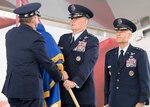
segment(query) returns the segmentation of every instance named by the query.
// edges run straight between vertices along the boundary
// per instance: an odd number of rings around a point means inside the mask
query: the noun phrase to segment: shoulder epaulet
[[[145,51],[141,48],[137,47],[133,47],[133,49],[141,51]]]
[[[96,36],[90,33],[88,33],[89,36],[96,37]]]
[[[110,52],[116,49],[118,47],[113,47],[115,48],[111,48],[110,50],[107,51]]]
[[[93,34],[89,33],[88,34],[88,35],[95,36]]]
[[[41,35],[42,33],[37,31],[36,29],[35,31],[36,33]]]
[[[93,37],[97,39],[98,41],[98,38],[94,35],[90,33],[88,33],[89,38],[90,37]]]

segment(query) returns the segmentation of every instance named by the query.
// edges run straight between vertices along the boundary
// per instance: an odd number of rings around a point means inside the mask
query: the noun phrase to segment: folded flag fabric
[[[59,84],[60,83],[55,83],[49,75],[45,70],[45,69],[41,67],[41,74],[43,78],[44,87],[43,85],[44,91],[45,107],[61,107],[60,91]],[[51,60],[53,60],[58,67],[61,72],[65,71],[64,70],[63,64],[64,60],[64,57],[57,45],[54,39],[51,34],[46,31],[44,27],[40,22],[37,27],[37,31],[44,37],[46,46],[46,50],[48,55]]]

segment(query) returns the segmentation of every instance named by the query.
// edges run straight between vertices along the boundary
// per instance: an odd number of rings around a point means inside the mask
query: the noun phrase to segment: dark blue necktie
[[[74,37],[73,35],[70,42],[70,47],[74,42]]]
[[[120,56],[119,54],[118,64],[120,68],[121,64],[122,62],[123,64],[123,58],[124,56],[123,55],[124,51],[122,50],[120,50]]]

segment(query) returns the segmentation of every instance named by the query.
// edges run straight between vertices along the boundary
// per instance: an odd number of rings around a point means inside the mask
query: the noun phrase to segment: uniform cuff
[[[77,77],[73,78],[72,81],[74,81],[77,85],[80,89],[81,88],[83,84],[83,80],[81,78]]]

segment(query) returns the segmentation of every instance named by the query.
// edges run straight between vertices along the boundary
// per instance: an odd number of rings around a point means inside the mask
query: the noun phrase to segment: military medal
[[[79,41],[79,45],[78,43],[77,47],[74,48],[74,51],[83,52],[85,52],[85,50],[87,42],[81,41]]]
[[[134,71],[129,71],[129,76],[134,76]]]
[[[76,62],[77,60],[79,62],[81,59],[80,55],[79,57],[78,55],[76,58]]]
[[[126,67],[136,67],[136,60],[137,59],[133,58],[133,56],[129,56],[131,57],[126,61]]]

